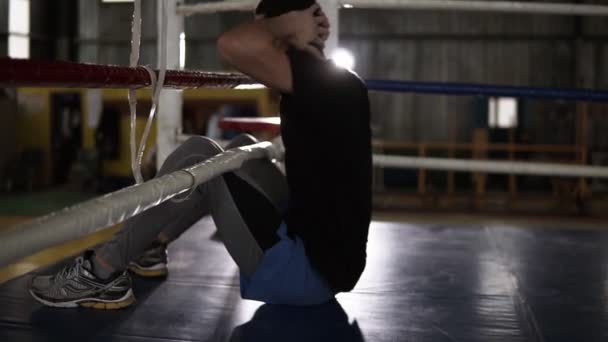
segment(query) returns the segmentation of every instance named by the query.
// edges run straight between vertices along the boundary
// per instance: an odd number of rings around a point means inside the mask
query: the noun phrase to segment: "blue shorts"
[[[302,240],[297,237],[293,239],[287,236],[287,225],[283,222],[278,231],[280,241],[265,252],[254,273],[249,277],[241,273],[240,278],[241,298],[273,304],[296,305],[300,306],[315,305],[325,303],[333,299],[336,294],[321,276],[310,265]]]

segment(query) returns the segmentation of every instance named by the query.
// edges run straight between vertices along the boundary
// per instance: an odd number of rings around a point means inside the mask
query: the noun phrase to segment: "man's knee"
[[[238,147],[246,146],[258,143],[259,142],[256,138],[249,134],[245,133],[241,134],[237,135],[239,136],[234,137],[226,147],[226,149],[230,149]]]
[[[190,166],[203,161],[223,151],[219,144],[211,139],[201,136],[193,136],[183,143],[178,148],[169,155],[163,164],[159,173],[160,175]]]
[[[180,153],[193,154],[203,152],[209,152],[215,154],[222,152],[223,150],[218,143],[211,139],[203,136],[194,136],[191,137],[178,147],[175,152]]]

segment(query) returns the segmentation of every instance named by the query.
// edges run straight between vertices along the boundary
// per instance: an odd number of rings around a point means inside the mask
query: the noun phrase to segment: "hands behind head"
[[[330,26],[328,18],[317,3],[308,8],[300,11],[293,11],[284,15],[289,17],[288,21],[291,28],[291,32],[295,32],[287,38],[287,43],[301,50],[307,51],[319,58],[323,59],[323,49],[330,33]]]

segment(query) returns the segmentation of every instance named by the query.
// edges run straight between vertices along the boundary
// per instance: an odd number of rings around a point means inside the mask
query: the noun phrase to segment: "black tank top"
[[[293,92],[281,98],[281,132],[285,147],[286,174],[289,190],[289,203],[286,220],[290,235],[298,235],[304,242],[308,258],[315,269],[325,278],[332,289],[339,292],[349,291],[354,287],[365,267],[367,238],[371,215],[371,177],[372,171],[370,117],[370,110],[367,89],[359,77],[351,71],[337,67],[332,62],[320,60],[305,52],[291,49],[288,53],[291,65],[293,81]]]

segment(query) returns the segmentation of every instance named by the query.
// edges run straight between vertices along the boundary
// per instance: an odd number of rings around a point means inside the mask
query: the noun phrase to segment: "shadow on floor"
[[[363,335],[358,325],[357,321],[349,322],[349,317],[339,303],[335,300],[323,305],[312,307],[298,307],[266,304],[260,307],[249,322],[235,328],[229,342],[279,341],[339,341],[360,342],[364,341]]]

